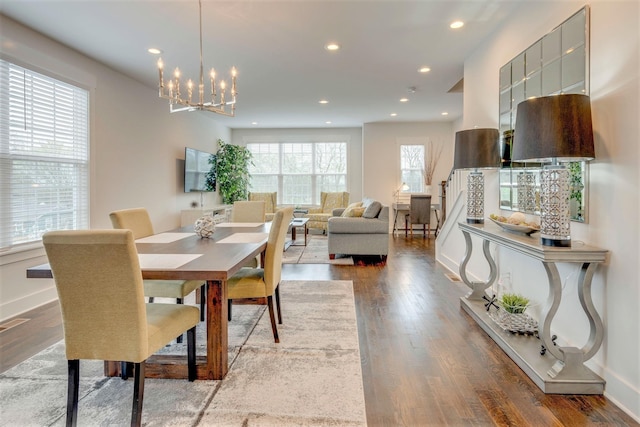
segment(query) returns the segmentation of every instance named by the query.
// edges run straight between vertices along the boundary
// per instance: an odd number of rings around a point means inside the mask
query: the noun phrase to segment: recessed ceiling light
[[[397,115],[397,113],[391,113],[390,116],[392,117],[396,117]]]
[[[325,49],[329,51],[336,51],[340,49],[340,45],[332,42],[325,45]]]
[[[407,98],[402,98],[401,97],[400,102],[407,102],[410,100]]]
[[[455,29],[456,29],[460,28],[464,26],[464,22],[460,21],[455,21],[450,24],[450,28]]]
[[[324,122],[327,124],[331,124],[333,122],[329,121]]]
[[[324,99],[320,99],[322,100],[318,101],[318,103],[323,104],[328,104],[328,100]]]
[[[255,122],[255,121],[250,124],[255,125],[259,124],[257,123],[259,122]]]
[[[150,48],[149,47],[148,52],[155,55],[158,55],[162,53],[162,50],[155,48]]]
[[[431,71],[430,67],[424,66],[420,68],[417,70],[421,73],[426,73],[430,71]]]
[[[449,113],[445,111],[446,112],[442,112],[441,115],[446,116],[449,114]]]

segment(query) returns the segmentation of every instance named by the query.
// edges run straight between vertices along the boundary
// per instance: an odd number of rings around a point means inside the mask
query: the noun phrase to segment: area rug
[[[307,236],[308,241],[306,246],[304,246],[304,235],[298,236],[294,244],[287,248],[283,255],[283,264],[323,264],[346,265],[354,265],[353,257],[345,255],[337,254],[334,260],[329,259],[328,248],[328,239],[326,235],[321,235],[311,234]]]
[[[263,307],[234,305],[233,318],[229,326],[230,370],[223,381],[199,381],[146,379],[142,425],[152,426],[366,426],[366,420],[352,281],[284,281],[281,285],[283,324],[279,326],[280,344],[274,344],[268,315]],[[64,426],[66,397],[66,361],[64,355],[64,343],[60,342],[0,375],[0,418],[5,425],[22,426]],[[130,416],[133,381],[104,377],[102,361],[82,361],[78,426],[128,425]],[[163,349],[163,353],[187,354],[183,344],[174,344]],[[198,327],[198,352],[204,351],[205,332],[203,327]]]

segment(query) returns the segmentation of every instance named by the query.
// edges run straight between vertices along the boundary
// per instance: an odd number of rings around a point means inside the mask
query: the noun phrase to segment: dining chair
[[[257,223],[264,223],[266,216],[266,205],[265,201],[235,201],[233,205],[232,222]]]
[[[198,309],[191,306],[172,304],[145,304],[143,282],[133,234],[130,230],[68,230],[47,232],[43,236],[43,242],[54,279],[61,307],[66,356],[68,363],[68,385],[66,426],[75,426],[77,421],[80,369],[80,359],[132,362],[134,369],[134,381],[131,426],[141,425],[145,375],[145,362],[147,358],[186,331],[187,339],[188,379],[193,382],[196,377],[195,329],[199,321]]]
[[[275,342],[279,342],[274,310],[273,298],[275,295],[275,303],[278,314],[278,323],[282,324],[282,316],[280,304],[279,284],[281,279],[282,259],[286,234],[293,215],[293,207],[287,207],[279,210],[275,213],[271,226],[265,252],[263,268],[242,268],[228,280],[228,319],[231,320],[232,303],[266,304],[268,308]]]
[[[431,195],[425,195],[413,194],[410,196],[409,213],[405,215],[405,237],[410,230],[412,237],[413,235],[413,224],[423,225],[423,236],[430,238],[431,201]]]
[[[178,304],[183,304],[185,297],[198,288],[200,289],[200,304],[201,320],[204,321],[204,317],[206,302],[206,297],[205,293],[206,285],[202,280],[147,280],[144,280],[144,292],[145,296],[149,297],[149,302],[154,302],[154,297],[163,298],[175,298]],[[114,211],[109,214],[112,224],[115,229],[128,229],[132,231],[135,239],[138,239],[150,236],[154,234],[153,226],[148,211],[144,208],[133,208]],[[182,342],[182,338],[180,335],[177,342]]]
[[[248,201],[265,201],[265,221],[272,221],[275,211],[278,209],[277,204],[277,192],[248,192]]]

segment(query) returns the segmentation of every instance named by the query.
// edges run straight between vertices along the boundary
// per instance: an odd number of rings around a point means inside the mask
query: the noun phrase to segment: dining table
[[[228,330],[227,281],[247,263],[264,252],[267,243],[270,223],[222,223],[216,225],[214,233],[208,238],[201,238],[194,231],[194,227],[191,225],[135,240],[143,279],[170,280],[203,280],[206,284],[206,357],[201,356],[197,357],[197,380],[219,380],[224,378],[228,371]],[[145,376],[153,378],[187,378],[187,370],[186,357],[174,355],[155,355],[147,360]],[[53,278],[51,270],[47,263],[26,269],[28,278]],[[105,361],[105,374],[109,376],[119,376],[121,364],[117,361]]]

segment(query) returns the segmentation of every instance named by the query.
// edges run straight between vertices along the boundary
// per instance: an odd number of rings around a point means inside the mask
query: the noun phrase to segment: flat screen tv
[[[185,152],[184,183],[184,192],[207,192],[216,190],[215,169],[212,172],[212,166],[215,165],[215,156],[214,154],[186,147]]]

